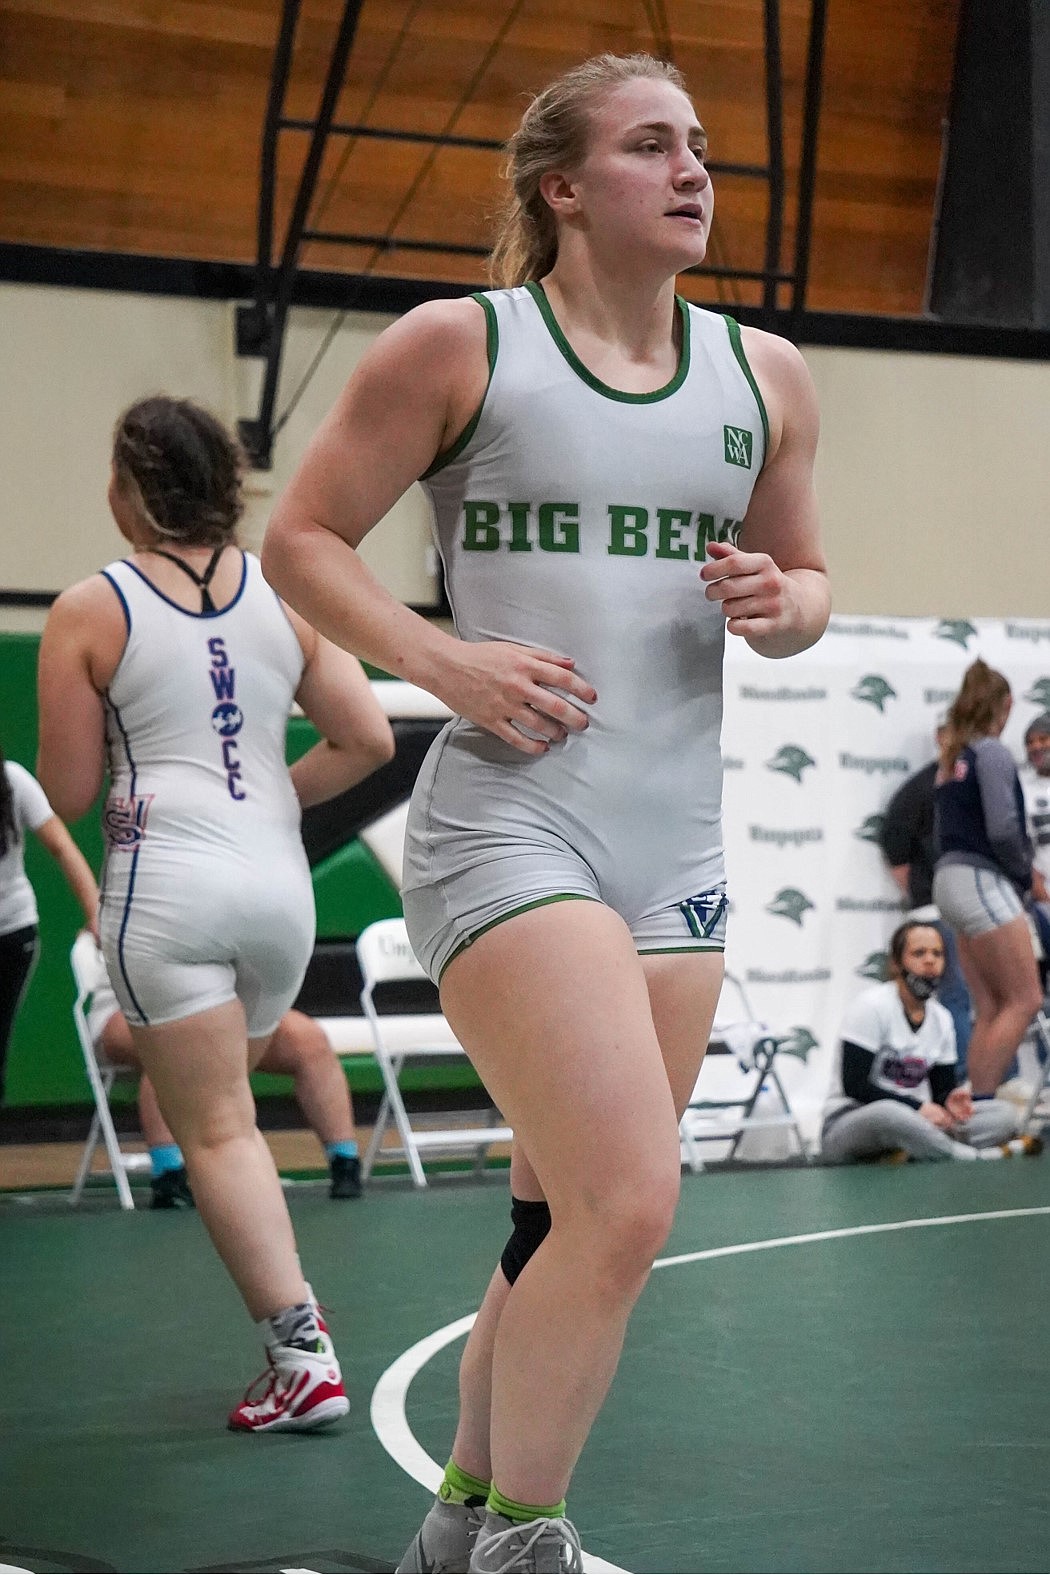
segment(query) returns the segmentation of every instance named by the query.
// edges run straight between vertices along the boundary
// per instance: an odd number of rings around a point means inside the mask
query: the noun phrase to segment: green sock
[[[558,1518],[565,1516],[566,1502],[563,1498],[558,1504],[546,1506],[522,1504],[504,1497],[493,1483],[488,1492],[487,1507],[489,1511],[517,1523],[524,1523],[541,1518]]]
[[[479,1479],[460,1469],[450,1457],[445,1470],[444,1478],[438,1490],[438,1497],[442,1502],[461,1505],[471,1498],[487,1498],[491,1486],[490,1482]]]

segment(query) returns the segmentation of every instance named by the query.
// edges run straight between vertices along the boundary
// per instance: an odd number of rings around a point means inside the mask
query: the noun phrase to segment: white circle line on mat
[[[431,1333],[401,1354],[382,1374],[373,1392],[370,1411],[372,1426],[381,1445],[401,1469],[430,1492],[436,1492],[443,1477],[443,1470],[420,1445],[407,1421],[406,1402],[408,1389],[416,1375],[436,1354],[472,1328],[476,1314],[469,1314]],[[654,1270],[792,1246],[909,1230],[1049,1215],[1050,1205],[867,1224],[735,1244],[661,1258],[654,1263]],[[620,1568],[585,1553],[584,1568],[592,1572],[620,1572]]]

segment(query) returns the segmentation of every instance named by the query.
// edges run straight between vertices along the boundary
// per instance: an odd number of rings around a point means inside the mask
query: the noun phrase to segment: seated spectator
[[[340,1199],[360,1197],[362,1191],[358,1151],[350,1093],[341,1066],[320,1026],[309,1016],[293,1009],[284,1014],[256,1071],[292,1076],[296,1097],[307,1120],[324,1147],[330,1171],[329,1197]],[[194,1206],[182,1154],[161,1114],[151,1082],[143,1074],[139,1089],[139,1113],[141,1128],[152,1159],[151,1209],[168,1209]],[[108,983],[96,990],[87,1020],[93,1041],[112,1063],[139,1067],[128,1024]]]
[[[1016,1137],[1017,1117],[1011,1104],[992,1098],[975,1104],[968,1089],[958,1084],[954,1030],[949,1013],[933,998],[944,970],[944,947],[936,927],[908,919],[895,930],[890,945],[892,978],[863,992],[849,1007],[842,1029],[836,1072],[826,1109],[822,1133],[822,1156],[831,1163],[892,1156],[896,1158],[973,1160],[1042,1151],[1040,1139]]]
[[[886,807],[879,842],[893,879],[910,905],[909,917],[930,922],[939,930],[945,951],[945,968],[936,997],[951,1015],[954,1026],[960,1078],[965,1072],[972,1022],[971,1000],[962,971],[954,934],[932,902],[932,884],[937,855],[935,831],[935,782],[939,761],[935,758],[901,785]],[[938,752],[944,742],[945,722],[942,716],[935,733]]]

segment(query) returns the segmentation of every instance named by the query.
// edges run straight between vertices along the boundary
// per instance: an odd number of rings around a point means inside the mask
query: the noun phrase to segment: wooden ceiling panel
[[[281,0],[0,0],[0,240],[248,262],[254,258],[260,140]],[[816,308],[899,313],[920,311],[959,0],[830,0],[809,303]],[[602,49],[654,49],[649,6],[633,0],[365,0],[336,118],[388,128],[504,140],[530,94],[571,63]],[[498,195],[499,153],[446,148],[435,156],[423,145],[372,139],[333,140],[326,153],[310,225],[359,234],[382,234],[484,246]],[[673,51],[695,93],[716,161],[759,164],[765,161],[761,0],[663,0]],[[303,259],[307,266],[483,283],[483,260],[388,247],[376,258],[367,249],[310,245]],[[718,263],[756,268],[764,255],[765,185],[721,176],[713,257]],[[309,119],[315,112],[343,0],[304,0],[286,106],[287,114]],[[788,211],[783,256],[791,256],[809,0],[781,0]],[[277,211],[287,218],[308,138],[288,132],[281,137]],[[688,284],[723,299],[754,299],[755,288],[705,282]]]

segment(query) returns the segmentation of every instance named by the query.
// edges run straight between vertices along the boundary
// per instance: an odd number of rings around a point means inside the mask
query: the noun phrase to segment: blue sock
[[[178,1145],[173,1144],[164,1146],[154,1147],[149,1150],[151,1160],[152,1174],[155,1178],[165,1172],[183,1168],[184,1160],[181,1149]]]
[[[971,1096],[974,1103],[993,1100],[997,1097],[995,1093],[986,1093],[976,1094],[976,1093]]]
[[[325,1144],[326,1155],[330,1161],[336,1157],[354,1158],[358,1157],[358,1146],[355,1140],[341,1140],[331,1143]]]

